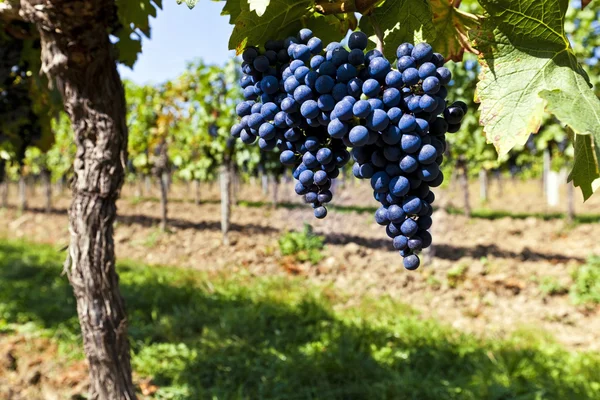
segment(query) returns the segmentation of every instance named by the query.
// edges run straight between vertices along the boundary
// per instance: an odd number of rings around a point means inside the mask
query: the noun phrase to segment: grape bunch
[[[307,56],[321,52],[321,41],[312,37],[312,31],[303,28],[298,38],[289,38],[284,41],[267,41],[264,53],[255,47],[248,47],[243,51],[242,77],[240,81],[245,100],[237,105],[236,112],[241,119],[239,123],[233,126],[231,132],[234,137],[239,137],[245,144],[252,144],[258,139],[258,147],[263,151],[279,150],[281,164],[293,168],[293,176],[296,181],[295,192],[313,206],[315,218],[325,218],[327,211],[325,204],[332,200],[331,183],[339,174],[340,168],[348,163],[350,155],[344,142],[339,138],[331,137],[327,131],[328,120],[322,119],[326,115],[321,110],[317,101],[319,97],[315,89],[315,83],[319,77],[317,72],[308,68],[300,58],[307,60],[306,55],[298,56],[292,45],[301,44],[305,50],[310,45],[313,50],[307,52]]]
[[[354,159],[353,172],[357,178],[370,180],[375,198],[381,205],[375,215],[376,223],[385,226],[394,246],[404,258],[404,267],[410,270],[418,268],[420,261],[416,253],[430,245],[432,240],[428,230],[431,226],[432,204],[435,198],[430,189],[439,186],[444,179],[440,167],[446,147],[445,134],[457,132],[467,110],[464,102],[456,102],[448,106],[446,85],[451,81],[451,73],[444,65],[444,58],[427,43],[412,44],[404,43],[398,47],[395,67],[377,50],[365,51],[368,44],[367,36],[361,32],[353,32],[348,39],[347,48],[336,42],[325,45],[307,29],[302,29],[298,36],[265,43],[265,53],[254,47],[246,48],[243,55],[241,86],[246,100],[238,105],[237,112],[242,121],[232,128],[232,135],[249,144],[257,142],[262,150],[279,149],[282,164],[294,167],[293,176],[297,180],[295,190],[312,204],[317,218],[324,218],[327,211],[324,205],[332,199],[330,184],[350,158]]]

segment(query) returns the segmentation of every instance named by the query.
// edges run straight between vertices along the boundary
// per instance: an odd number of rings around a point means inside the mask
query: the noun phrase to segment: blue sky
[[[151,39],[143,40],[143,50],[132,70],[127,67],[120,65],[119,70],[123,78],[131,79],[137,83],[158,83],[175,77],[184,70],[186,62],[201,57],[206,63],[223,63],[234,55],[234,51],[228,51],[228,39],[232,30],[232,26],[228,24],[228,16],[219,15],[225,2],[216,2],[205,0],[199,1],[197,6],[191,10],[185,5],[177,5],[175,0],[163,0],[163,9],[158,11],[157,17],[151,20]]]

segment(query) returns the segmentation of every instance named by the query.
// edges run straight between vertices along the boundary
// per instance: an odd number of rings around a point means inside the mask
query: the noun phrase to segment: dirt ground
[[[202,204],[184,201],[192,196],[189,187],[173,187],[169,209],[169,232],[161,232],[158,228],[160,215],[159,202],[147,197],[159,194],[155,188],[142,200],[133,196],[135,188],[127,187],[119,203],[116,239],[118,256],[154,264],[179,265],[205,270],[246,270],[255,275],[292,274],[360,296],[390,296],[420,310],[425,317],[433,317],[463,331],[489,337],[502,336],[521,328],[549,333],[568,348],[582,350],[600,350],[600,307],[573,306],[567,293],[550,296],[541,292],[539,283],[547,276],[568,287],[571,281],[571,271],[593,254],[600,254],[600,224],[566,225],[563,220],[521,219],[469,219],[440,210],[434,214],[434,247],[416,273],[404,269],[383,228],[375,224],[370,213],[331,211],[325,220],[315,220],[309,207],[285,208],[234,206],[232,210],[231,246],[222,245],[220,226],[220,209],[216,187],[202,187]],[[54,198],[55,210],[49,215],[41,211],[42,201],[36,195],[29,201],[33,210],[21,214],[12,206],[0,212],[0,235],[63,246],[68,243],[66,211],[69,199],[66,195]],[[326,238],[325,258],[317,265],[298,264],[280,256],[277,241],[283,232],[302,228],[305,221]],[[532,211],[539,212],[563,210],[545,207],[537,184],[506,181],[502,198],[492,196],[487,207],[517,212]],[[333,202],[343,205],[375,206],[367,187],[360,185],[338,189]],[[256,184],[241,187],[237,198],[250,201],[269,200]],[[451,188],[437,196],[442,206],[461,204],[461,194]],[[577,212],[589,213],[600,212],[600,201],[593,199],[585,205],[577,198]],[[280,201],[298,201],[283,184],[279,192]],[[476,184],[472,188],[473,206],[478,206]]]

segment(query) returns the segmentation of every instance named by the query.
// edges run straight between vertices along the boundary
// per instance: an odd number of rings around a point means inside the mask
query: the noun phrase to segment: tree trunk
[[[466,163],[462,163],[461,168],[461,173],[459,178],[460,180],[460,185],[463,192],[464,200],[464,212],[465,216],[470,217],[471,215],[471,209],[469,191],[468,171]]]
[[[483,203],[487,202],[488,198],[488,171],[482,168],[479,172],[480,195],[480,201]]]
[[[27,210],[27,184],[26,179],[22,172],[22,170],[19,171],[18,192],[19,196],[18,205],[18,210],[21,212]]]
[[[0,202],[0,207],[5,208],[8,206],[9,183],[8,178],[6,172],[6,161],[0,159],[0,198],[1,204]]]
[[[200,191],[200,181],[197,179],[195,179],[194,182],[194,204],[196,205],[200,205],[201,192]]]
[[[236,173],[235,166],[233,162],[229,162],[229,169],[230,169],[229,173],[230,185],[229,183],[231,202],[233,204],[237,204],[237,197],[239,189],[239,185],[238,174]]]
[[[277,207],[278,202],[279,182],[279,177],[275,176],[276,175],[271,175],[272,187],[272,205],[274,208]]]
[[[546,148],[543,153],[543,161],[542,182],[542,193],[546,196],[547,196],[548,190],[548,179],[549,175],[551,158],[550,157],[550,151]]]
[[[261,178],[262,192],[265,197],[268,193],[268,176],[264,170],[264,166],[262,169],[261,167]]]
[[[498,191],[498,197],[501,198],[503,197],[503,178],[502,173],[501,171],[497,171],[496,174],[496,179]]]
[[[152,196],[151,189],[152,191],[151,179],[149,175],[145,175],[144,178],[145,193],[147,193],[147,195],[151,197]]]
[[[52,209],[52,194],[51,175],[49,169],[42,169],[42,180],[44,189],[45,205],[45,212],[50,213]]]
[[[567,182],[567,221],[569,223],[573,223],[575,220],[575,214],[574,193],[574,187],[572,182]]]
[[[231,171],[230,162],[226,161],[220,168],[220,181],[221,203],[221,228],[224,246],[230,244],[228,234],[230,222],[231,198],[230,196],[231,192]]]
[[[169,184],[168,183],[169,175],[167,171],[163,170],[159,177],[159,182],[161,194],[161,223],[160,227],[162,231],[166,231],[168,223],[168,209],[167,205],[168,199],[168,188]]]
[[[62,95],[66,111],[71,119],[77,151],[74,162],[74,177],[72,183],[72,202],[69,210],[70,244],[65,270],[74,291],[90,377],[90,398],[96,400],[123,400],[137,399],[132,381],[125,305],[120,293],[115,265],[114,236],[113,224],[116,216],[116,202],[123,184],[127,155],[127,134],[124,90],[112,55],[113,49],[108,36],[109,21],[114,14],[114,2],[109,0],[21,0],[22,14],[37,26],[41,36],[42,56],[42,70],[55,80]]]

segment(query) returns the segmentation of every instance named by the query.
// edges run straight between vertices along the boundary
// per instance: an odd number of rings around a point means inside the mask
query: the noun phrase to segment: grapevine
[[[431,245],[432,239],[429,231],[435,196],[430,189],[439,186],[445,178],[440,170],[446,148],[445,134],[457,132],[467,109],[466,104],[460,101],[447,105],[447,85],[451,80],[451,72],[444,66],[444,57],[426,43],[403,43],[397,48],[395,69],[378,49],[366,52],[368,37],[362,32],[353,32],[348,39],[347,48],[337,41],[326,45],[308,29],[302,29],[296,37],[266,42],[263,48],[249,46],[243,51],[242,77],[240,81],[245,100],[237,104],[236,111],[241,120],[230,132],[247,144],[256,143],[264,151],[279,150],[281,163],[294,168],[295,189],[314,209],[315,218],[324,218],[327,214],[326,204],[332,200],[331,182],[351,157],[346,148],[351,148],[354,177],[370,180],[375,199],[382,205],[375,214],[376,222],[385,227],[395,249],[400,251],[406,269],[413,270],[419,267],[420,260],[417,253]]]

